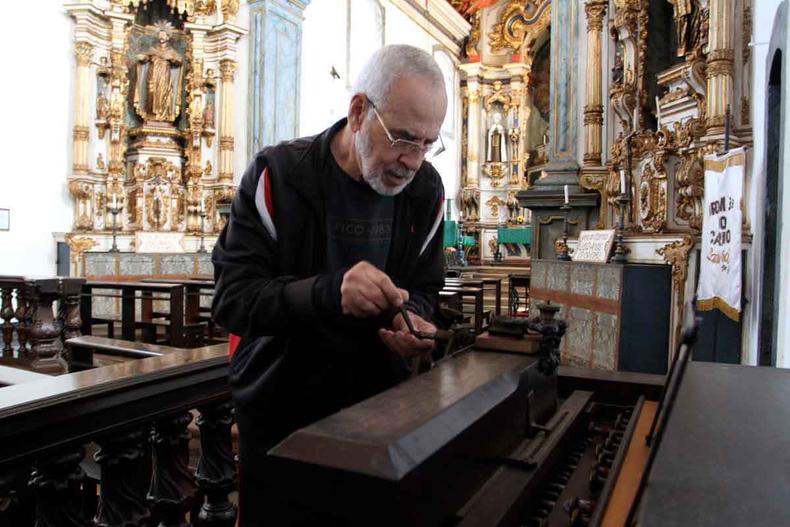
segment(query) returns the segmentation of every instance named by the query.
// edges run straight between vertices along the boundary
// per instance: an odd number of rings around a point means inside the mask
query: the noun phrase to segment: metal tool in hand
[[[398,309],[405,322],[410,333],[414,336],[419,339],[444,340],[448,340],[448,335],[446,331],[438,330],[438,328],[434,334],[416,330],[408,312],[403,305]]]

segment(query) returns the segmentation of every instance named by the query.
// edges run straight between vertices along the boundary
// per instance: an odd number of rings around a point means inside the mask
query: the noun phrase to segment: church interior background
[[[11,23],[2,35],[7,74],[3,83],[5,168],[0,180],[0,209],[6,209],[7,225],[0,233],[0,275],[110,275],[121,266],[144,273],[162,266],[210,275],[209,254],[248,158],[263,146],[320,131],[345,114],[353,80],[370,53],[383,44],[408,43],[431,52],[444,72],[450,104],[441,132],[447,151],[435,162],[446,187],[447,213],[471,265],[529,267],[531,262],[554,259],[556,251],[573,251],[580,230],[617,228],[622,170],[630,163],[623,241],[629,262],[667,265],[669,347],[676,343],[685,305],[695,294],[700,264],[704,155],[723,151],[726,133],[731,147],[744,146],[747,160],[743,194],[743,311],[741,321],[714,338],[736,338],[734,362],[790,366],[790,287],[780,274],[790,257],[790,185],[785,184],[790,168],[787,66],[787,0],[478,0],[76,0],[42,4],[34,13],[27,2],[6,6]],[[572,326],[606,328],[604,323],[569,314]],[[183,254],[151,259],[137,253],[167,251],[181,246]],[[560,246],[566,211],[569,241]],[[778,353],[764,358],[766,337]],[[772,328],[767,337],[759,329],[767,323]],[[115,243],[124,257],[108,252]],[[562,210],[567,187],[569,211]],[[544,268],[532,266],[533,277]]]

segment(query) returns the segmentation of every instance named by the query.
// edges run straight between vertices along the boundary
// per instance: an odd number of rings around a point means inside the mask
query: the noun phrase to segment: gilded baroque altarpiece
[[[211,244],[223,225],[217,208],[230,202],[235,192],[233,177],[234,133],[234,76],[237,66],[237,42],[246,31],[235,23],[239,0],[85,0],[66,3],[65,8],[74,21],[75,82],[73,144],[73,161],[67,186],[76,203],[73,231],[67,238],[74,252],[105,251],[110,247],[111,232],[115,230],[121,251],[134,250],[135,233],[182,233],[185,252],[196,251],[201,235]]]
[[[618,214],[615,198],[620,192],[622,171],[626,172],[626,193],[630,201],[625,214],[625,243],[631,263],[666,263],[673,267],[673,326],[679,328],[684,302],[692,296],[697,265],[695,248],[699,246],[704,188],[702,156],[723,150],[727,129],[730,148],[751,144],[750,99],[752,0],[583,0],[575,3],[546,0],[506,0],[484,2],[450,0],[473,26],[465,47],[463,92],[462,178],[459,202],[466,228],[478,234],[485,261],[486,231],[507,221],[500,203],[511,190],[517,192],[519,204],[536,203],[541,216],[533,209],[533,257],[554,258],[551,250],[561,230],[562,213],[558,210],[563,201],[562,186],[570,185],[573,228],[614,229]],[[513,141],[507,160],[494,148],[498,135],[492,112],[499,112]],[[743,240],[747,247],[751,240],[750,226],[745,223]],[[495,204],[500,215],[495,218],[489,213]],[[543,48],[549,60],[541,66]],[[587,207],[586,216],[573,216]]]

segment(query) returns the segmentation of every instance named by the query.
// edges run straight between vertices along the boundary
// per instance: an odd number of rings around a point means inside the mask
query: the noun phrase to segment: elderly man
[[[430,55],[409,45],[386,46],[375,53],[360,74],[349,105],[348,116],[317,136],[304,138],[269,147],[257,154],[241,181],[228,222],[213,252],[216,282],[213,312],[216,320],[241,340],[232,358],[230,381],[240,433],[241,525],[261,524],[265,471],[261,469],[266,451],[294,430],[396,384],[408,373],[403,358],[431,349],[434,342],[410,335],[398,308],[405,306],[417,330],[435,332],[430,320],[438,291],[443,285],[442,221],[443,188],[438,173],[426,160],[443,150],[439,134],[447,104],[442,73]]]

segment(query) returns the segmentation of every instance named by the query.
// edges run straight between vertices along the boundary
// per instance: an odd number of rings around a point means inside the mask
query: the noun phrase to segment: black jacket
[[[329,275],[322,274],[326,249],[326,230],[323,193],[329,191],[323,184],[329,169],[330,138],[346,124],[345,118],[318,136],[298,139],[267,148],[258,153],[244,175],[232,205],[231,216],[214,249],[213,256],[216,284],[212,315],[221,326],[243,338],[232,360],[230,382],[237,411],[265,422],[265,443],[277,441],[290,431],[394,384],[402,377],[402,363],[377,339],[376,328],[390,325],[394,312],[377,320],[357,320],[341,314],[339,289],[345,269]],[[432,166],[424,162],[410,184],[396,196],[391,245],[385,270],[396,285],[410,291],[409,308],[429,320],[444,279],[443,236],[443,189],[440,177]],[[265,227],[255,201],[264,167],[268,175],[275,237]]]

